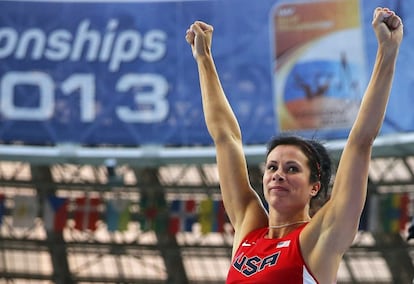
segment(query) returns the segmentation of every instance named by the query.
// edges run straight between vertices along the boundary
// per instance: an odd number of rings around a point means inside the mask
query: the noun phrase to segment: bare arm
[[[306,229],[301,237],[301,244],[309,265],[321,282],[325,283],[325,280],[331,281],[336,274],[342,255],[351,245],[357,231],[360,217],[365,203],[368,173],[373,141],[381,128],[392,84],[397,56],[403,33],[401,19],[388,9],[376,8],[372,24],[378,41],[378,48],[376,58],[371,77],[363,98],[358,115],[351,130],[339,164],[330,201],[316,214],[311,223]]]
[[[225,207],[233,226],[235,230],[235,248],[246,233],[256,228],[267,225],[267,216],[257,195],[251,187],[248,176],[247,166],[243,150],[241,131],[237,120],[226,97],[220,82],[211,52],[211,43],[213,31],[213,27],[205,23],[197,21],[193,24],[187,32],[186,39],[192,48],[193,55],[196,60],[198,68],[204,115],[208,130],[215,144],[217,157],[217,161],[222,195]]]

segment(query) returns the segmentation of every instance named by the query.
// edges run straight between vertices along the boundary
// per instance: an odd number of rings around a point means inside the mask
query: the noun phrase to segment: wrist
[[[398,56],[399,51],[399,47],[397,46],[391,46],[384,44],[380,44],[377,51],[377,60],[379,60],[383,63],[390,64],[395,64],[396,60]]]

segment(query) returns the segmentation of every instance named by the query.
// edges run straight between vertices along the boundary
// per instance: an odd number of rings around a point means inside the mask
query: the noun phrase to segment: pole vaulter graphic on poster
[[[280,130],[287,131],[322,129],[349,128],[352,124],[356,116],[366,83],[366,78],[364,45],[358,0],[348,0],[334,1],[320,0],[322,1],[302,2],[293,1],[278,3],[273,12],[274,49],[275,65],[274,70],[275,90],[274,94]]]

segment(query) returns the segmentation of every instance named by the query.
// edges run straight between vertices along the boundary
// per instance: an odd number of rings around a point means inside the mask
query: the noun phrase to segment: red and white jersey
[[[318,284],[318,282],[311,273],[307,267],[302,256],[299,243],[299,234],[306,225],[305,223],[284,237],[277,239],[270,239],[265,237],[268,232],[268,228],[263,228],[253,231],[246,236],[237,250],[233,259],[227,278],[226,284],[254,283],[255,284],[275,283],[304,284]]]

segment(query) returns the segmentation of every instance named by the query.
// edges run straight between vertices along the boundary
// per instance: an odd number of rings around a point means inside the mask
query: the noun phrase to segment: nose
[[[285,177],[283,173],[280,172],[282,171],[275,171],[272,177],[273,182],[274,181],[278,181],[280,182],[285,180]]]

